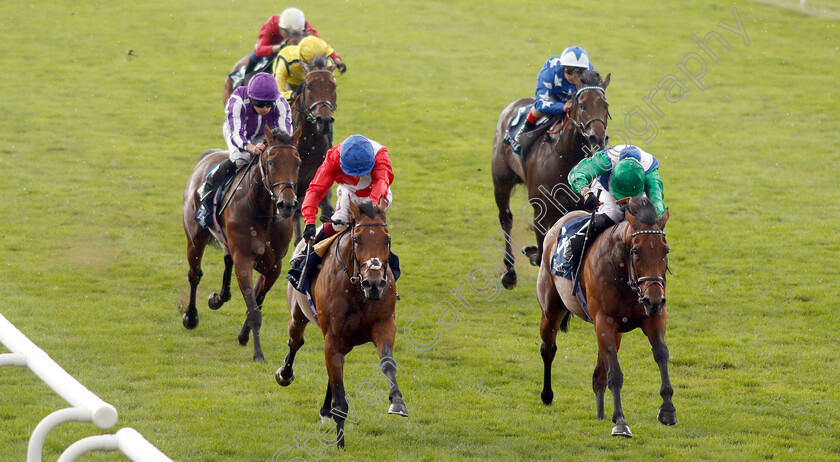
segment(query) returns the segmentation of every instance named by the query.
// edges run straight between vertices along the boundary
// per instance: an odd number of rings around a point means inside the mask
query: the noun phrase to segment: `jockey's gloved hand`
[[[584,197],[584,203],[583,205],[585,210],[589,210],[590,211],[595,210],[599,207],[599,202],[597,197],[595,193],[589,190]]]
[[[316,233],[316,226],[313,222],[312,224],[307,224],[303,233],[302,237],[304,241],[304,242],[308,243],[315,237]]]
[[[368,200],[360,203],[359,208],[364,214],[373,219],[379,212],[379,207]]]
[[[341,74],[344,74],[346,72],[347,68],[346,64],[342,62],[343,63],[338,64],[337,67],[337,68]]]

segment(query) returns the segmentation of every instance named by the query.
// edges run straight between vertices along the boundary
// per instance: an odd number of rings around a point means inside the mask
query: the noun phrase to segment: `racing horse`
[[[248,64],[251,54],[249,54],[240,59],[235,63],[230,72],[226,76],[223,89],[223,96],[222,100],[224,105],[226,105],[232,93],[236,89],[230,75]],[[265,72],[272,73],[272,65],[276,59],[276,55],[262,58],[258,63],[256,68],[251,70],[236,86],[247,84],[251,76],[259,72]],[[289,31],[290,35],[280,44],[282,48],[289,45],[296,45],[303,37],[302,33],[297,33],[293,31]],[[262,65],[259,63],[265,63]]]
[[[210,296],[208,306],[215,311],[231,298],[230,289],[231,272],[234,268],[236,277],[247,306],[246,319],[238,336],[239,343],[244,346],[253,331],[255,361],[262,362],[264,357],[260,343],[259,333],[262,321],[261,307],[266,295],[280,274],[282,259],[286,254],[292,234],[291,217],[299,205],[295,193],[298,171],[301,161],[291,136],[278,127],[272,131],[265,127],[267,148],[234,176],[233,186],[220,201],[222,211],[217,221],[221,231],[202,228],[193,218],[200,203],[196,191],[211,168],[228,157],[226,150],[207,150],[201,157],[184,190],[183,223],[187,238],[187,254],[189,265],[190,301],[183,318],[183,325],[189,329],[196,328],[199,319],[195,304],[197,286],[202,277],[201,262],[204,250],[211,237],[224,244],[226,248],[224,259],[225,265],[221,291]],[[259,274],[255,285],[251,282],[254,268]]]
[[[568,185],[567,175],[580,160],[605,148],[608,141],[606,133],[609,108],[605,93],[610,81],[610,74],[604,81],[596,71],[584,71],[581,79],[584,86],[576,91],[572,106],[558,131],[550,131],[532,144],[524,160],[502,141],[510,121],[522,107],[532,105],[534,98],[523,98],[509,104],[501,113],[495,131],[491,166],[498,217],[505,240],[504,272],[502,282],[505,288],[512,289],[516,284],[515,260],[511,244],[513,214],[510,208],[511,191],[517,184],[524,183],[528,190],[529,203],[534,207],[533,225],[538,245],[522,248],[532,265],[538,265],[543,251],[543,239],[548,229],[565,213],[580,207],[578,195],[574,193]]]
[[[632,437],[632,432],[626,422],[620,396],[623,383],[623,376],[618,360],[618,352],[623,334],[640,327],[651,345],[653,357],[659,368],[661,380],[660,394],[663,400],[657,418],[664,426],[677,424],[676,411],[672,401],[673,390],[668,373],[669,351],[664,340],[667,316],[665,296],[668,246],[664,229],[669,216],[667,209],[659,219],[651,202],[644,195],[631,198],[625,209],[625,219],[607,230],[597,237],[584,255],[579,284],[586,300],[585,308],[573,293],[572,281],[551,273],[551,262],[560,230],[568,220],[585,215],[581,210],[566,214],[546,235],[543,255],[537,281],[537,297],[542,310],[540,333],[542,340],[540,351],[544,364],[544,386],[540,397],[546,406],[552,402],[551,367],[556,351],[556,337],[558,329],[567,332],[570,315],[574,314],[594,325],[598,348],[598,357],[592,380],[592,385],[596,400],[597,419],[604,420],[604,395],[607,387],[612,391],[614,406],[612,436]]]
[[[354,220],[343,233],[338,236],[323,256],[321,269],[311,284],[311,294],[317,314],[311,309],[306,297],[289,284],[287,288],[287,299],[291,313],[288,328],[289,338],[288,342],[289,350],[282,367],[276,371],[275,378],[280,385],[287,386],[294,380],[293,363],[297,352],[304,343],[304,331],[309,321],[319,325],[323,334],[328,381],[324,403],[320,411],[322,421],[331,418],[336,422],[338,447],[344,447],[344,425],[348,410],[343,378],[344,357],[356,346],[373,341],[380,357],[379,366],[389,385],[389,413],[407,417],[408,413],[396,380],[397,364],[393,357],[393,347],[396,329],[395,316],[395,305],[397,298],[395,279],[389,264],[391,238],[388,231],[385,213],[381,211],[372,217],[362,214],[354,202],[350,200],[350,207]],[[305,242],[299,242],[298,251],[302,250]]]
[[[297,189],[298,200],[302,203],[306,192],[318,169],[322,164],[331,145],[334,116],[336,109],[336,81],[333,73],[337,66],[328,58],[322,55],[316,55],[309,63],[299,62],[306,74],[305,79],[296,91],[296,95],[291,104],[295,143],[302,158]],[[334,210],[330,202],[331,198],[329,192],[320,204],[323,216],[330,217]],[[295,214],[295,243],[299,242],[301,234],[301,217],[299,209]]]

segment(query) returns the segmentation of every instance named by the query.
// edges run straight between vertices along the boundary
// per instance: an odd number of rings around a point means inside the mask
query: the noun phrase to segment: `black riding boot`
[[[220,164],[207,178],[197,191],[199,198],[207,211],[211,211],[213,192],[220,186],[222,182],[228,175],[236,170],[236,164],[228,159]]]
[[[530,122],[530,121],[526,120],[524,124],[516,134],[514,140],[517,144],[521,144],[521,138],[522,134],[532,130],[536,127],[536,124]]]
[[[589,229],[589,239],[588,244],[591,244],[599,234],[616,223],[608,215],[601,213],[596,213],[591,221],[577,232],[570,240],[568,245],[564,253],[564,257],[571,263],[571,267],[575,272],[578,268],[583,254],[585,250],[583,247],[586,239],[587,230]]]

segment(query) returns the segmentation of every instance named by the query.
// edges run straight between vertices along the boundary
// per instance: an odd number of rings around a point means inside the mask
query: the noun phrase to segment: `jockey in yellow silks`
[[[306,74],[300,65],[301,61],[307,63],[311,61],[314,56],[321,55],[328,57],[334,53],[332,47],[320,38],[313,36],[307,36],[297,45],[287,46],[280,51],[274,63],[272,71],[275,77],[278,87],[285,98],[291,103],[294,90],[305,80]]]

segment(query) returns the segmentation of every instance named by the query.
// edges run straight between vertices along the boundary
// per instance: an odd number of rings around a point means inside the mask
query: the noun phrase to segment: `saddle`
[[[526,156],[534,142],[542,136],[554,123],[561,116],[542,117],[537,123],[534,129],[520,134],[520,141],[518,144],[515,138],[517,134],[525,124],[529,112],[533,105],[528,105],[520,108],[517,113],[511,120],[504,135],[503,142],[509,146],[513,152],[521,157],[524,164]]]
[[[247,172],[253,164],[252,162],[245,167],[237,170],[225,178],[221,185],[212,194],[212,211],[206,209],[203,203],[200,204],[194,218],[202,228],[208,229],[212,226],[217,225],[216,217],[220,216],[226,204],[224,200],[230,190],[230,188],[238,174]],[[222,162],[219,162],[209,169],[205,177],[205,182],[207,177],[217,169]]]
[[[243,66],[228,75],[232,84],[231,88],[234,89],[247,84],[251,77],[255,74],[261,72],[266,72],[270,73],[272,64],[276,56],[275,54],[270,56],[260,57],[253,69],[250,69],[250,61]]]

